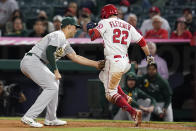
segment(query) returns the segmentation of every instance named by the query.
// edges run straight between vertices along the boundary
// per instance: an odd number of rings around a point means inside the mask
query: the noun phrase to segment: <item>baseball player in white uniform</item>
[[[131,42],[135,42],[139,45],[140,45],[144,52],[147,57],[147,61],[150,63],[155,61],[154,60],[153,58],[150,54],[148,48],[144,39],[136,30],[135,28],[128,23],[122,20],[117,17],[118,14],[117,9],[114,5],[110,4],[108,4],[103,7],[101,11],[101,16],[102,20],[97,25],[91,22],[87,24],[88,33],[91,38],[91,40],[95,40],[97,38],[102,37],[104,41],[104,50],[105,60],[106,58],[105,68],[100,72],[99,76],[100,80],[104,83],[105,90],[105,94],[108,101],[111,102],[115,104],[124,110],[128,111],[129,113],[135,121],[136,126],[140,126],[142,119],[142,112],[131,107],[129,103],[131,102],[129,97],[126,95],[124,93],[118,86],[122,76],[125,73],[130,69],[131,65],[128,56],[127,52],[129,46]]]
[[[75,52],[71,47],[69,42],[67,39],[73,37],[79,27],[74,19],[70,17],[67,17],[62,21],[61,30],[53,32],[43,37],[40,41],[36,43],[34,47],[27,53],[25,55],[21,62],[21,70],[25,75],[31,79],[40,86],[43,90],[42,92],[35,102],[21,119],[22,122],[30,126],[35,127],[42,127],[42,124],[35,121],[39,114],[47,107],[47,110],[44,125],[55,125],[55,126],[68,124],[66,123],[68,122],[57,119],[56,114],[58,100],[59,80],[62,77],[58,70],[56,63],[56,61],[62,57],[67,56],[74,62],[84,65],[90,66],[94,67],[99,68],[99,62],[88,59],[78,55]],[[52,68],[50,71],[46,64],[50,64]]]

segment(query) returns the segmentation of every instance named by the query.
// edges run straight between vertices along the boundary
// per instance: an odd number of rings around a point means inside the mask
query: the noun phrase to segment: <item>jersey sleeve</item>
[[[131,38],[131,42],[137,43],[138,42],[142,39],[143,36],[140,35],[140,33],[138,33],[138,31],[132,26],[131,30],[130,28]]]
[[[70,54],[75,52],[73,48],[72,48],[70,44],[68,44],[65,48],[65,55]]]
[[[60,45],[59,37],[58,34],[50,34],[49,37],[49,41],[48,45],[55,46],[55,47],[59,47]]]
[[[57,47],[50,45],[46,48],[46,53],[47,61],[48,59],[50,66],[51,64],[51,69],[54,73],[54,69],[55,71],[57,69],[57,65],[56,64],[54,52],[55,52]]]
[[[49,35],[49,44],[47,45],[51,45],[56,47],[60,47],[65,46],[63,45],[67,42],[63,39],[65,37],[60,35],[62,34],[52,33],[54,34]]]
[[[106,21],[102,20],[101,20],[96,27],[96,28],[99,32],[102,36],[106,31],[107,25]]]

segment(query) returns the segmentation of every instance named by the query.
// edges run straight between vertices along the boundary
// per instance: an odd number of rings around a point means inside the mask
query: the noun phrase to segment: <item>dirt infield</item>
[[[109,122],[105,121],[76,121],[68,120],[68,125],[62,126],[56,127],[58,126],[50,127],[53,128],[64,128],[81,127],[114,127],[123,128],[134,127],[134,123],[128,122],[119,122],[113,121]],[[165,129],[182,130],[192,130],[196,131],[196,127],[195,124],[185,123],[159,123],[147,122],[143,122],[140,128],[147,129],[151,128],[154,129]],[[26,125],[25,125],[18,120],[0,120],[0,131],[11,131],[11,129],[14,129],[14,131],[23,131],[22,129],[26,128],[27,130],[28,126]],[[48,128],[48,126],[44,126],[44,128]],[[38,121],[42,123],[44,122],[42,121]]]

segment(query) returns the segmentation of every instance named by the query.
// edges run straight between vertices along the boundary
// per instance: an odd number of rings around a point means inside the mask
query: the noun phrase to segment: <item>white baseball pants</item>
[[[116,55],[112,56],[106,56],[106,61],[104,69],[100,72],[99,77],[102,82],[103,82],[105,88],[106,98],[109,94],[110,97],[117,93],[118,92],[118,88],[117,88],[121,79],[122,75],[128,71],[130,69],[131,65],[129,62],[129,60],[128,55]]]

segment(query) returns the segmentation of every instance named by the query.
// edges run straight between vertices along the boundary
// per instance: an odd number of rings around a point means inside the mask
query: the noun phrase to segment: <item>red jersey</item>
[[[178,35],[176,31],[173,31],[170,38],[173,39],[191,39],[192,37],[192,35],[190,31],[185,31],[180,35]]]
[[[168,31],[164,29],[160,29],[157,31],[156,31],[153,29],[148,31],[147,32],[145,36],[145,38],[154,39],[168,39]]]

